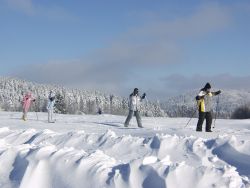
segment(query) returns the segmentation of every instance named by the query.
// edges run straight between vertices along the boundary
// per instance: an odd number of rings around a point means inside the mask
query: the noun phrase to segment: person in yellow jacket
[[[206,119],[206,132],[213,132],[211,131],[212,119],[212,97],[220,94],[221,92],[220,90],[215,92],[211,92],[211,87],[210,83],[206,83],[205,87],[201,89],[199,93],[196,97],[197,102],[199,111],[199,119],[197,125],[196,131],[202,131],[202,125],[205,119]]]

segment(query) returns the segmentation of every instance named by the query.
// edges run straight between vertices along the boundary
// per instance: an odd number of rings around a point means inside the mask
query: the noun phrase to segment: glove
[[[143,100],[146,96],[146,93],[143,93],[142,98]]]
[[[216,95],[219,95],[221,92],[221,90],[220,90],[216,92]]]

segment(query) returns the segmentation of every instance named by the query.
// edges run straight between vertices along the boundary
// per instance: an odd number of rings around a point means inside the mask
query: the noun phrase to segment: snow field
[[[31,113],[29,121],[25,122],[18,119],[20,113],[7,113],[1,112],[0,135],[0,187],[6,188],[19,187],[23,188],[70,187],[108,187],[156,188],[175,187],[191,188],[219,187],[242,188],[250,186],[250,156],[249,121],[218,120],[218,132],[212,133],[194,133],[195,118],[187,129],[182,129],[187,119],[155,118],[142,118],[146,128],[140,129],[135,127],[135,120],[128,129],[122,127],[122,121],[126,118],[119,116],[104,115],[100,116],[80,116],[58,115],[56,124],[46,124],[46,114],[39,113],[39,121],[35,120],[35,114]],[[242,131],[237,130],[242,127]]]

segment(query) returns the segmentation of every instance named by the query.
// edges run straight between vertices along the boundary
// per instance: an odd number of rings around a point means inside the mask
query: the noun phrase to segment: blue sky
[[[115,0],[99,1],[53,1],[45,0],[41,1],[35,0],[0,0],[0,75],[17,77],[41,83],[54,83],[73,87],[111,91],[121,95],[127,95],[134,87],[138,87],[142,90],[151,94],[153,98],[161,98],[202,87],[208,80],[214,87],[224,89],[249,89],[250,67],[250,2],[246,0],[239,1],[227,0],[215,1],[211,0],[169,1],[133,0],[119,1]]]

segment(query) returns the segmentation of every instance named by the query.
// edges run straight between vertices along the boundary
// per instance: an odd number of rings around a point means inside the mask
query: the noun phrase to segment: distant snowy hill
[[[199,91],[199,89],[198,89],[194,91],[190,91],[184,94],[170,98],[165,102],[160,104],[163,110],[170,116],[173,117],[190,117],[193,113],[194,111],[197,107],[195,97]],[[223,118],[230,118],[235,109],[240,106],[250,104],[250,91],[242,90],[223,90],[221,95],[219,97],[218,113],[218,117]],[[216,111],[216,107],[218,96],[214,96],[214,111]],[[215,92],[218,89],[214,89]]]
[[[98,91],[89,91],[77,89],[71,89],[63,87],[52,85],[39,84],[26,81],[18,79],[5,77],[0,77],[0,109],[7,111],[21,111],[21,103],[23,96],[26,92],[31,91],[36,99],[36,103],[32,107],[31,111],[46,111],[47,99],[50,90],[52,90],[61,96],[66,109],[66,113],[73,114],[83,113],[88,114],[96,114],[99,108],[101,109],[103,113],[107,113],[119,115],[123,115],[127,114],[128,108],[128,98],[121,97],[116,95],[112,94],[103,93]],[[164,111],[160,108],[160,104],[156,102],[145,101],[142,106],[142,115],[151,116],[165,116]]]

